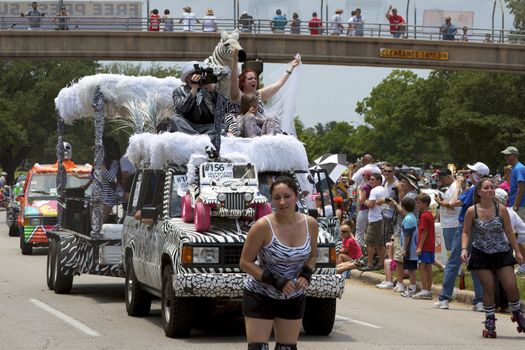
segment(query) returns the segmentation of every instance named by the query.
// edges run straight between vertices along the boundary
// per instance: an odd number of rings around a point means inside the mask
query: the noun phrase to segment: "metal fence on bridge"
[[[54,22],[55,17],[42,17],[40,30],[59,30],[67,28],[69,30],[81,30],[85,31],[94,30],[139,31],[147,31],[149,18],[95,17],[81,16],[83,17],[67,17],[67,23]],[[462,28],[458,28],[454,40],[480,42],[509,43],[525,43],[525,32],[512,30],[494,30],[490,28],[468,28],[465,35]],[[439,26],[407,25],[401,38],[427,40],[443,40]],[[362,37],[377,38],[385,38],[392,37],[389,23],[368,23],[364,22]],[[28,18],[20,17],[0,17],[0,30],[29,30]],[[249,31],[252,35],[273,33],[270,19],[254,19]],[[216,18],[217,27],[230,31],[241,26],[237,19],[230,19]],[[320,35],[331,36],[333,22],[324,22],[319,30]],[[180,18],[173,18],[173,31],[182,32],[185,28]],[[302,22],[299,31],[299,35],[311,35],[308,26],[308,22]],[[346,22],[342,36],[352,36],[352,32]],[[195,23],[191,30],[197,32],[202,31],[202,18],[199,24]],[[292,35],[290,28],[290,22],[288,22],[284,31],[276,34]],[[161,22],[160,31],[164,31],[166,25]]]

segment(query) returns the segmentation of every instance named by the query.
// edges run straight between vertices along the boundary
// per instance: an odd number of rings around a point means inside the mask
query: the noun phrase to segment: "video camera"
[[[201,86],[207,84],[213,84],[217,83],[217,77],[214,73],[212,68],[205,68],[201,67],[197,64],[194,64],[195,71],[194,74],[196,74],[200,75],[200,78],[198,84]]]

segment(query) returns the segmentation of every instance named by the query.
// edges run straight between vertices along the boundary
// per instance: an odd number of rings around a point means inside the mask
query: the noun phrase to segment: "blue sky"
[[[362,118],[355,111],[356,103],[369,95],[374,86],[378,85],[393,69],[386,68],[336,66],[318,66],[305,64],[302,75],[302,84],[297,103],[297,113],[306,126],[312,126],[319,122],[324,123],[334,120],[350,122],[355,125],[362,124]],[[423,10],[474,11],[474,28],[490,28],[494,1],[490,0],[410,0],[408,22],[412,23],[423,24]],[[407,0],[324,0],[324,4],[328,6],[328,12],[331,16],[337,7],[344,8],[343,21],[347,21],[351,10],[360,7],[367,23],[387,23],[384,14],[391,3],[406,18]],[[248,10],[249,13],[258,14],[260,18],[270,18],[278,7],[291,18],[291,12],[298,12],[302,21],[308,21],[313,11],[320,12],[320,0],[240,0],[240,10]],[[166,8],[170,9],[174,17],[180,16],[183,6],[190,5],[198,16],[202,16],[208,7],[213,7],[218,18],[232,18],[232,0],[190,0],[173,2],[168,0],[150,0],[150,9],[157,8],[161,11]],[[265,76],[270,77],[277,70],[285,70],[286,64],[265,64]],[[499,2],[496,9],[495,29],[502,28],[501,12]],[[505,29],[512,27],[512,17],[505,9],[504,18]],[[412,70],[422,77],[428,76],[429,70]],[[143,1],[145,11],[147,1]],[[414,17],[414,4],[416,9],[416,14]]]

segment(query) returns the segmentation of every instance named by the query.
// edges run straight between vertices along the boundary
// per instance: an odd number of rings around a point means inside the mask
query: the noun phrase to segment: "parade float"
[[[119,75],[97,75],[84,78],[61,91],[55,101],[59,115],[58,129],[60,145],[65,127],[80,119],[94,118],[95,142],[94,176],[90,197],[78,193],[70,199],[64,190],[64,171],[57,179],[59,199],[64,205],[64,212],[59,205],[58,226],[47,234],[52,243],[48,256],[48,286],[57,293],[67,293],[72,289],[73,275],[90,274],[125,277],[125,300],[127,313],[131,316],[148,315],[153,297],[160,297],[162,323],[166,336],[173,337],[188,336],[200,312],[213,313],[226,304],[240,305],[245,275],[239,268],[239,259],[247,233],[255,219],[269,212],[269,186],[278,175],[287,174],[297,181],[305,195],[313,190],[303,176],[309,172],[306,152],[302,143],[291,135],[267,135],[249,139],[223,136],[220,142],[220,153],[216,152],[208,135],[190,135],[178,132],[157,132],[168,111],[173,110],[172,93],[182,83],[176,78],[131,77]],[[136,168],[127,210],[122,224],[105,224],[101,218],[101,179],[104,125],[107,120],[124,119],[138,115],[132,106],[149,111],[138,126],[134,118],[134,134],[130,137],[126,155]],[[328,335],[332,330],[335,319],[336,300],[344,291],[344,279],[335,273],[336,253],[340,243],[337,218],[319,217],[317,264],[307,292],[307,304],[303,324],[306,333]],[[67,224],[68,218],[90,212],[89,225]],[[302,197],[298,203],[298,210],[308,213],[306,201]],[[57,147],[58,164],[64,158],[61,148]],[[316,188],[330,197],[329,188]]]

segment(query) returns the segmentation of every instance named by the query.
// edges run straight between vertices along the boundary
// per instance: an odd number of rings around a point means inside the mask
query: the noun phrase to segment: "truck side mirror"
[[[141,208],[141,211],[142,223],[146,225],[150,225],[154,223],[158,218],[158,212],[156,207],[152,206],[145,206]]]

